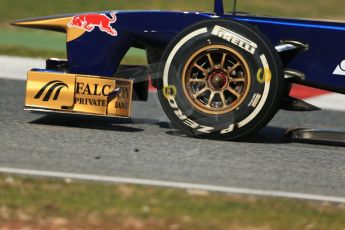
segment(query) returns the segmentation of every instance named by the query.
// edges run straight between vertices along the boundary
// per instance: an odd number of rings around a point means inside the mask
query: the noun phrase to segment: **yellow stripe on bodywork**
[[[71,27],[68,26],[69,22],[74,18],[72,17],[65,17],[61,18],[57,18],[47,19],[37,20],[37,19],[21,21],[14,22],[11,24],[15,26],[24,27],[38,29],[50,30],[54,31],[63,32],[67,33],[67,36],[66,41],[69,42],[74,40],[82,36],[85,32],[85,30],[81,28]]]
[[[82,36],[85,32],[85,30],[81,28],[73,27],[68,27],[67,30],[67,40],[65,41],[69,42],[77,39]]]

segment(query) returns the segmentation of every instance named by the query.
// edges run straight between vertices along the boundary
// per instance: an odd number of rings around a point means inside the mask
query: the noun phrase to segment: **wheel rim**
[[[197,51],[189,58],[184,67],[182,75],[182,82],[184,93],[195,108],[205,113],[218,115],[227,113],[232,111],[239,107],[247,96],[251,83],[251,78],[248,64],[244,58],[236,51],[230,47],[219,45],[210,45]]]

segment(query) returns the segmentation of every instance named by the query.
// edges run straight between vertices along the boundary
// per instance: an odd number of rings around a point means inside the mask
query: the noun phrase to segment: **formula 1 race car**
[[[55,112],[120,117],[130,117],[132,100],[147,100],[150,75],[153,84],[157,89],[162,108],[173,124],[189,136],[232,140],[245,137],[256,132],[267,124],[280,109],[296,111],[311,111],[317,108],[303,101],[290,97],[289,93],[292,83],[305,85],[345,94],[345,44],[342,40],[345,36],[345,23],[308,20],[265,17],[236,12],[224,13],[223,0],[215,0],[213,13],[165,11],[115,11],[66,15],[17,21],[12,24],[17,26],[49,30],[66,33],[67,41],[67,60],[48,59],[46,69],[32,69],[28,73],[25,109],[30,111]],[[146,50],[148,66],[137,66],[119,65],[126,52],[132,47]]]

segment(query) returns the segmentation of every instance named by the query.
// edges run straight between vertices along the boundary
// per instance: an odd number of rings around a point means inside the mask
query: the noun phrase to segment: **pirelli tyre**
[[[222,20],[215,19],[201,22],[188,28],[176,37],[167,48],[162,58],[162,64],[160,70],[160,78],[158,82],[158,94],[162,107],[173,124],[189,136],[230,140],[242,138],[254,133],[267,124],[279,109],[282,96],[284,92],[284,81],[281,61],[273,46],[261,33],[251,26],[234,21]]]

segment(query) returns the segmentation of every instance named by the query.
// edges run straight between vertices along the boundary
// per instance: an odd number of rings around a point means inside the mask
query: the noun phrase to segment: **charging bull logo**
[[[75,27],[84,29],[89,32],[93,31],[97,26],[101,31],[102,31],[112,36],[116,36],[118,35],[117,31],[110,25],[117,21],[117,18],[116,14],[112,12],[111,14],[111,18],[110,18],[104,14],[88,14],[80,15],[73,17],[69,24],[67,25],[70,27]]]
[[[58,100],[58,98],[62,89],[65,88],[69,89],[68,85],[61,81],[50,81],[50,82],[43,86],[40,90],[35,96],[34,98],[36,99],[40,99],[42,95],[43,95],[45,91],[46,93],[42,100],[46,102],[49,101],[54,91],[55,91],[55,94],[53,98],[54,101]],[[47,89],[47,93],[46,91]]]

